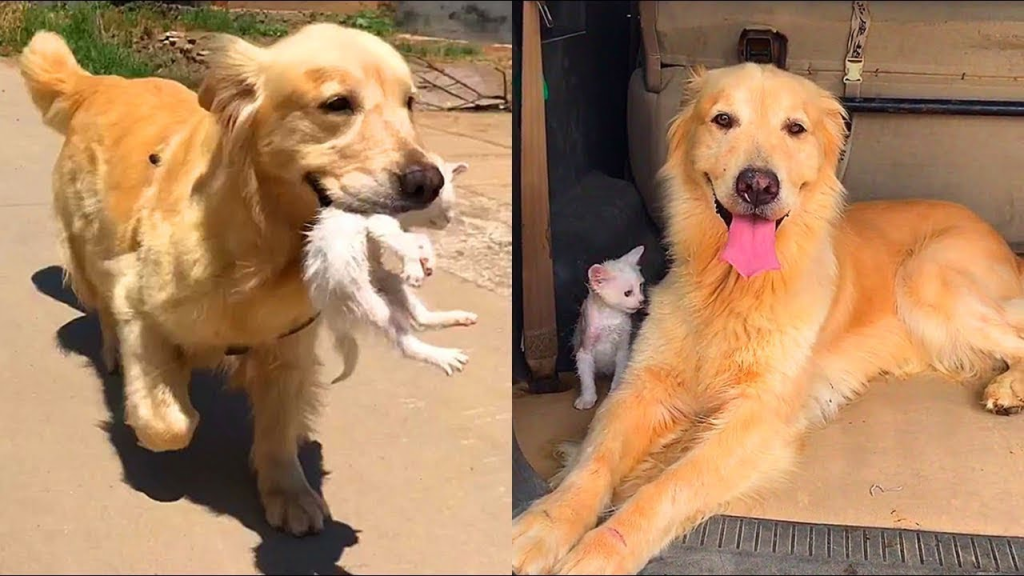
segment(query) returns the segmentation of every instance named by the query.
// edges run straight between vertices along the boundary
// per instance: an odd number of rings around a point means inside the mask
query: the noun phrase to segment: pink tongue
[[[767,270],[777,270],[781,268],[775,250],[775,244],[776,222],[750,215],[744,216],[734,214],[729,229],[725,248],[720,257],[730,264],[744,277],[751,277]]]

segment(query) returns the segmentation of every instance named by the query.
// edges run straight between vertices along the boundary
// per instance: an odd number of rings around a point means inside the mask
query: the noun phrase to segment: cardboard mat
[[[1024,504],[1024,415],[1005,417],[989,414],[980,407],[980,386],[957,384],[937,375],[925,374],[906,380],[878,380],[862,399],[844,408],[830,425],[807,436],[799,465],[788,482],[767,493],[762,502],[736,504],[728,514],[776,520],[1009,536],[1024,536],[1024,517],[1019,512]],[[580,412],[571,407],[577,391],[559,394],[518,396],[513,402],[513,423],[524,454],[540,475],[548,479],[557,468],[551,449],[557,441],[582,438],[594,411]],[[608,385],[599,386],[602,400]]]

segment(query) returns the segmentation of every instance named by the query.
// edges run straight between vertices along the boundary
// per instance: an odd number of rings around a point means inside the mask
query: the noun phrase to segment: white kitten
[[[364,216],[329,207],[321,210],[307,236],[303,261],[303,277],[315,307],[320,310],[345,360],[345,369],[339,379],[345,379],[354,368],[358,353],[358,347],[352,333],[358,325],[368,325],[376,328],[407,357],[438,366],[448,374],[461,370],[469,359],[461,350],[432,346],[421,341],[412,332],[416,329],[475,324],[477,317],[468,311],[430,311],[409,287],[417,287],[433,272],[434,256],[430,240],[424,234],[405,232],[398,219],[383,215]],[[424,226],[443,228],[451,221],[454,204],[454,176],[467,168],[465,164],[448,164],[435,157],[446,180],[438,199],[426,210],[408,215],[409,219]],[[384,268],[381,258],[385,248],[397,255],[402,262],[402,273],[397,275]]]
[[[639,260],[644,250],[642,244],[621,257],[591,266],[588,272],[588,284],[590,292],[583,304],[573,339],[577,371],[581,385],[580,395],[574,403],[576,409],[585,410],[593,407],[597,399],[594,377],[599,374],[612,376],[611,390],[615,389],[629,358],[632,322],[630,317],[644,305],[643,287],[644,281],[639,265]]]

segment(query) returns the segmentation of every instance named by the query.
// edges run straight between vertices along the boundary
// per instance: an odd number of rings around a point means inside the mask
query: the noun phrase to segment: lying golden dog
[[[667,277],[651,294],[650,315],[640,333],[621,386],[607,397],[561,484],[514,521],[512,568],[518,574],[634,574],[666,545],[708,517],[781,477],[793,465],[800,435],[811,426],[828,420],[842,405],[865,391],[870,378],[883,373],[903,375],[931,368],[962,378],[993,372],[1001,360],[1010,368],[989,384],[984,394],[985,408],[998,414],[1018,411],[1024,404],[1024,293],[1018,259],[997,232],[965,207],[938,201],[867,202],[844,209],[842,187],[835,174],[845,137],[844,110],[836,99],[807,80],[772,67],[746,64],[694,75],[689,101],[670,126],[668,159],[661,173],[667,185],[668,244],[675,262]],[[599,517],[610,507],[615,511],[598,527]]]
[[[21,72],[46,124],[67,136],[53,172],[54,207],[61,226],[67,278],[82,304],[98,313],[103,331],[103,359],[113,371],[119,350],[125,378],[126,420],[144,447],[156,451],[180,449],[188,445],[199,419],[187,396],[191,367],[220,364],[231,371],[233,382],[247,391],[252,402],[255,433],[252,460],[268,522],[296,534],[320,530],[329,509],[308,484],[297,459],[297,443],[308,435],[317,402],[316,316],[299,273],[303,228],[320,206],[332,203],[350,211],[395,214],[428,206],[444,184],[439,168],[427,159],[410,118],[415,86],[406,61],[384,41],[364,32],[327,24],[310,25],[266,49],[224,36],[212,52],[209,72],[199,95],[170,80],[92,76],[80,67],[60,36],[40,31],[20,55]]]

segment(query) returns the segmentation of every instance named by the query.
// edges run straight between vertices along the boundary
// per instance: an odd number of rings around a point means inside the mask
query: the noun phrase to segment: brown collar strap
[[[317,313],[287,332],[277,337],[278,340],[296,334],[309,326],[321,315]],[[251,347],[249,346],[229,346],[225,351],[225,356],[233,356],[242,355],[250,351]]]

